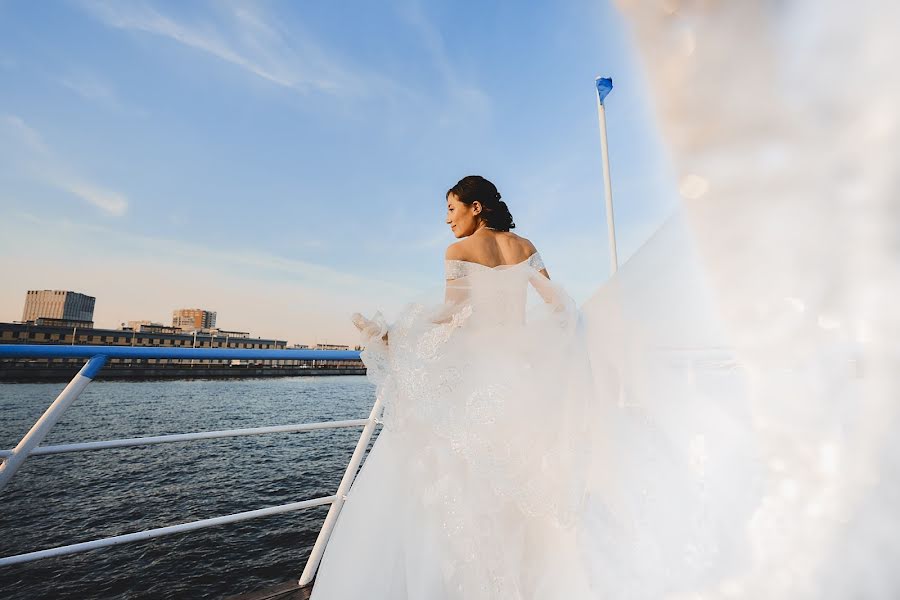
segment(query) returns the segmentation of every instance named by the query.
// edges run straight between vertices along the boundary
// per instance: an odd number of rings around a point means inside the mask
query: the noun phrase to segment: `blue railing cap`
[[[278,350],[264,349],[185,348],[88,345],[27,344],[0,344],[0,358],[88,358],[101,355],[108,358],[129,359],[189,359],[212,360],[318,360],[332,361],[355,360],[360,359],[360,352],[347,350],[285,349]]]

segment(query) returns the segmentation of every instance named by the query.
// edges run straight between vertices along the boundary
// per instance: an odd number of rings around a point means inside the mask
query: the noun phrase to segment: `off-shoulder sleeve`
[[[546,268],[539,253],[535,252],[528,260],[528,264],[533,268],[538,271]]]
[[[465,261],[455,260],[445,260],[445,279],[450,280],[457,279],[468,275],[467,268],[467,264]]]

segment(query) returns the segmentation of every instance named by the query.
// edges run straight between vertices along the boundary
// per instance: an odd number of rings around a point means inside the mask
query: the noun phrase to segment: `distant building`
[[[104,329],[48,325],[37,325],[33,323],[0,323],[0,344],[44,344],[129,346],[175,348],[213,348],[287,350],[287,342],[283,340],[265,339],[244,337],[244,332],[171,332],[155,330],[158,324],[141,325],[140,330]],[[112,358],[107,361],[112,365],[192,365],[219,366],[228,365],[232,368],[261,366],[274,368],[289,367],[342,368],[362,368],[362,363],[358,360],[328,361],[305,359],[258,360],[252,359],[229,360],[219,359],[127,359]],[[62,363],[84,365],[84,359],[65,359],[0,359],[0,373],[9,365],[21,363]],[[321,344],[319,349],[347,349],[347,346]],[[162,325],[163,329],[174,329]]]
[[[146,331],[168,329],[173,333],[182,331],[179,328],[168,325],[154,321],[141,320],[139,321],[127,321],[123,323],[120,329],[123,331]]]
[[[322,343],[317,343],[314,349],[319,350],[349,350],[349,346],[347,345],[332,344]]]
[[[141,325],[138,329],[134,330],[141,333],[148,333],[171,334],[175,335],[183,333],[182,328],[169,326],[158,324],[148,324],[146,325]]]
[[[96,298],[72,291],[54,290],[29,290],[26,294],[22,322],[34,322],[39,319],[50,319],[63,322],[77,322],[89,327],[93,327],[93,315]]]
[[[187,332],[191,332],[205,329],[210,330],[216,328],[216,312],[199,309],[178,309],[173,312],[172,326],[177,327]]]
[[[212,333],[185,333],[168,326],[160,326],[163,330],[157,331],[154,325],[142,325],[140,330],[79,328],[52,326],[40,326],[33,323],[0,323],[0,344],[18,343],[33,344],[60,344],[73,345],[77,344],[127,346],[142,346],[188,348],[274,349],[279,351],[287,348],[287,342],[283,340],[235,337]],[[200,360],[193,361],[186,359],[146,359],[147,364],[189,364]],[[284,364],[284,361],[267,361],[259,361],[263,365]],[[208,360],[203,363],[221,364],[230,362],[225,360]],[[116,363],[132,359],[110,359],[110,363]]]
[[[27,321],[28,324],[39,326],[63,327],[76,329],[79,328],[93,328],[93,321],[85,321],[65,319],[57,319],[40,317],[32,321]]]
[[[214,328],[210,329],[205,328],[200,331],[200,333],[205,334],[209,334],[219,336],[223,336],[227,338],[250,338],[250,332],[231,331]]]

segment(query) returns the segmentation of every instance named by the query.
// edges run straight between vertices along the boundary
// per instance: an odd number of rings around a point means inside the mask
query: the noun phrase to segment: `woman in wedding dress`
[[[494,184],[479,176],[469,176],[447,191],[447,222],[458,241],[447,248],[445,300],[434,305],[410,303],[390,328],[378,314],[371,320],[356,318],[367,342],[362,356],[384,402],[384,427],[352,487],[329,542],[314,586],[313,599],[591,598],[577,547],[575,526],[584,498],[588,453],[585,417],[592,384],[576,306],[561,288],[552,283],[538,251],[530,241],[509,231],[516,225]]]

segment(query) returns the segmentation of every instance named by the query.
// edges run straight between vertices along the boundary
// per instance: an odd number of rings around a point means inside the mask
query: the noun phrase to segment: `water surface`
[[[362,429],[349,429],[210,440],[29,458],[0,497],[0,555],[4,556],[333,494]],[[116,547],[0,568],[0,597],[9,600],[216,598],[258,589],[299,576],[327,510],[325,506]],[[93,382],[71,407],[43,443],[50,444],[367,417],[374,399],[374,387],[362,376],[342,376],[220,381]],[[0,447],[12,448],[62,389],[64,384],[0,384]]]

